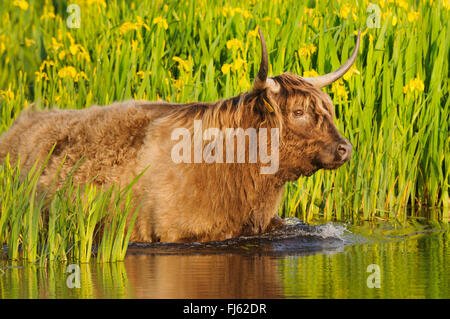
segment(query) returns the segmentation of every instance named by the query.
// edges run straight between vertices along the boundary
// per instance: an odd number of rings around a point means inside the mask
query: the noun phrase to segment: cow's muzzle
[[[336,151],[336,158],[341,162],[346,162],[351,159],[352,148],[351,144],[347,141],[344,141],[337,146]]]

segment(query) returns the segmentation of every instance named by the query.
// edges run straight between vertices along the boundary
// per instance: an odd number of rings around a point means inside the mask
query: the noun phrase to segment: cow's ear
[[[265,114],[276,113],[279,108],[272,94],[271,94],[266,90],[260,93],[257,99],[257,107],[259,111],[263,114]]]
[[[274,109],[271,103],[266,100],[268,99],[264,98],[263,99],[264,105],[266,109],[269,113],[273,113],[274,111]]]

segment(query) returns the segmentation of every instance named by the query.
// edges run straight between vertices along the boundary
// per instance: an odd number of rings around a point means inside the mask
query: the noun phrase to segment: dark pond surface
[[[157,243],[148,245],[132,244],[124,262],[105,264],[90,263],[80,265],[80,287],[69,288],[71,272],[67,272],[67,264],[59,264],[40,268],[32,265],[14,264],[3,260],[0,264],[0,298],[7,298],[450,298],[450,230],[438,225],[421,225],[397,227],[388,224],[352,226],[335,223],[308,225],[289,218],[289,225],[283,230],[256,237],[244,237],[221,242],[182,244]]]

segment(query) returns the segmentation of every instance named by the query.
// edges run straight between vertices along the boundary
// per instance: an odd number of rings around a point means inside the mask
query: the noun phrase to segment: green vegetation
[[[26,176],[21,176],[19,165],[11,166],[8,157],[5,163],[0,166],[0,191],[2,195],[0,225],[0,243],[7,243],[7,257],[11,260],[23,260],[41,265],[54,261],[64,262],[74,260],[87,264],[91,260],[94,239],[97,239],[97,262],[112,262],[124,260],[133,225],[140,207],[134,208],[131,196],[131,187],[140,175],[126,187],[121,190],[118,186],[111,186],[105,191],[101,188],[96,188],[90,182],[83,186],[74,186],[72,179],[72,171],[66,179],[64,186],[56,190],[52,196],[47,196],[53,189],[42,191],[37,190],[38,180],[46,164],[39,169],[35,166]],[[126,227],[127,219],[131,213],[130,226]]]
[[[367,28],[369,2],[343,1],[168,1],[72,0],[81,7],[80,28],[68,28],[66,21],[75,18],[67,12],[67,1],[11,1],[3,2],[0,8],[0,133],[8,129],[22,110],[33,101],[37,109],[55,105],[61,108],[86,108],[94,103],[105,104],[130,98],[179,102],[210,101],[233,96],[250,88],[259,67],[260,53],[257,25],[262,27],[268,46],[271,75],[288,71],[301,75],[323,74],[337,68],[348,57],[355,44],[355,31],[363,29],[361,48],[356,64],[343,79],[325,89],[332,97],[336,107],[336,124],[354,147],[352,161],[335,171],[323,171],[288,185],[280,211],[282,216],[296,216],[304,220],[322,219],[347,221],[385,219],[404,221],[408,218],[425,218],[448,223],[450,216],[449,52],[450,33],[448,0],[374,0],[379,7],[380,28]],[[35,194],[37,171],[19,183],[19,169],[5,164],[1,169],[2,214],[0,221],[0,241],[7,241],[9,257],[36,261],[44,254],[48,260],[72,258],[88,261],[91,255],[92,234],[103,217],[104,207],[110,205],[115,190],[99,190],[86,186],[83,192],[69,182],[64,190],[57,191],[49,204]],[[124,232],[124,219],[117,217],[102,237],[98,257],[102,261],[124,258],[127,238]],[[49,209],[48,232],[39,213],[47,203]],[[125,195],[121,197],[129,208],[130,199]],[[119,212],[119,205],[115,202],[113,210]]]

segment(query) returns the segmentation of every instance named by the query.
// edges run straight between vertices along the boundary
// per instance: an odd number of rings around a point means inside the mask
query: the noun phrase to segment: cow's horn
[[[302,77],[303,80],[305,80],[315,86],[320,88],[328,85],[341,78],[351,67],[354,63],[356,59],[358,52],[360,44],[360,38],[361,30],[359,30],[356,44],[355,48],[353,52],[346,62],[340,67],[336,70],[332,72],[322,76],[314,77]]]
[[[275,82],[271,79],[267,79],[268,71],[268,56],[266,44],[264,37],[262,33],[261,28],[259,28],[259,32],[261,43],[261,59],[260,68],[256,78],[255,79],[253,87],[254,90],[260,90],[269,87],[274,90],[277,90]]]

